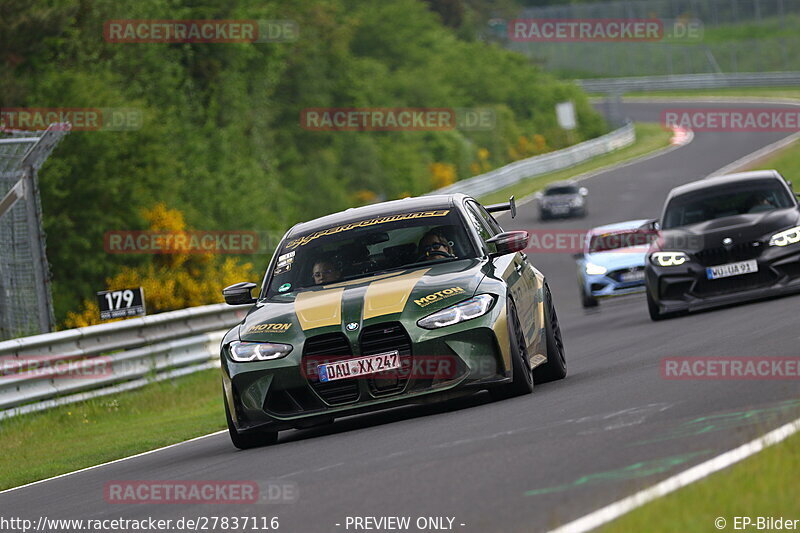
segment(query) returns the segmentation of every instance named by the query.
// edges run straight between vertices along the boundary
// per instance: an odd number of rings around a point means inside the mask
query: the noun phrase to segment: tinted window
[[[470,202],[470,205],[472,205],[482,219],[485,225],[489,230],[492,236],[502,233],[502,229],[493,216],[480,205],[476,203]]]
[[[493,234],[487,227],[473,202],[467,202],[466,206],[468,215],[470,222],[476,230],[488,251],[492,252],[496,251],[496,246],[492,243],[486,243],[487,240],[493,236]]]
[[[544,194],[545,196],[562,195],[578,194],[578,187],[574,186],[560,186],[558,187],[553,187],[546,190]]]
[[[589,246],[589,252],[594,253],[648,246],[657,235],[656,233],[650,230],[636,229],[628,229],[592,234]]]
[[[672,199],[665,210],[663,228],[668,229],[735,215],[760,213],[782,208],[792,207],[794,204],[785,187],[775,179],[749,181],[731,185],[717,186],[684,194]]]
[[[323,285],[373,275],[380,272],[417,266],[434,262],[447,261],[477,256],[473,246],[455,209],[444,209],[394,214],[337,225],[307,234],[293,236],[286,241],[278,252],[267,291],[268,297],[318,285]]]

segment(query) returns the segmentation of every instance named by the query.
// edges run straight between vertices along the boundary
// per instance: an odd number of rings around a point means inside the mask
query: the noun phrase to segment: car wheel
[[[587,293],[585,289],[581,288],[581,303],[584,308],[590,308],[597,307],[599,303],[597,299],[590,293]]]
[[[533,379],[536,384],[562,379],[567,376],[567,365],[565,357],[565,352],[558,319],[556,311],[549,288],[546,284],[545,287],[545,310],[547,362],[537,367],[533,371]]]
[[[525,394],[530,394],[533,390],[534,383],[523,332],[517,314],[514,302],[508,299],[508,325],[511,354],[513,380],[510,384],[490,389],[490,393],[495,401]]]
[[[227,401],[223,393],[223,401],[225,408],[226,419],[229,433],[232,442],[235,447],[241,449],[247,449],[276,443],[278,436],[278,431],[263,431],[251,430],[244,432],[238,431],[234,425],[229,410]]]

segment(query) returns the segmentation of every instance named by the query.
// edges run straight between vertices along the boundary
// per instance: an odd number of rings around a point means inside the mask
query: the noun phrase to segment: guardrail
[[[627,92],[669,90],[698,89],[736,87],[768,87],[800,85],[800,72],[763,72],[759,73],[715,74],[701,74],[683,75],[592,79],[576,80],[577,84],[584,90],[588,92]]]
[[[433,191],[427,194],[444,194],[460,192],[475,197],[479,197],[485,194],[514,184],[524,179],[571,167],[596,156],[601,155],[631,144],[635,141],[635,131],[632,122],[603,136],[560,150],[514,162],[493,171],[460,181],[446,187]]]
[[[0,342],[0,420],[7,417],[108,394],[210,367],[218,356],[221,339],[227,329],[241,321],[250,306],[232,306],[217,304],[186,309],[144,317]]]

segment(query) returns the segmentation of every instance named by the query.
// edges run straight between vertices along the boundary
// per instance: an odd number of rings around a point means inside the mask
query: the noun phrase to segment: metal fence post
[[[49,267],[46,257],[44,232],[41,217],[41,210],[39,205],[39,194],[36,171],[30,164],[23,168],[23,179],[26,184],[26,193],[24,197],[27,220],[28,237],[30,244],[31,265],[33,273],[34,287],[38,309],[38,326],[41,333],[49,332],[53,330],[55,320],[51,297]]]

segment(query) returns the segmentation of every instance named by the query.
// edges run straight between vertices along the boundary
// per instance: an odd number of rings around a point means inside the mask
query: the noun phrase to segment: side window
[[[484,221],[485,225],[489,228],[493,236],[503,232],[502,228],[500,226],[491,214],[487,211],[480,204],[475,203],[474,206],[476,207],[477,211]]]
[[[491,243],[487,243],[485,242],[495,234],[488,229],[474,203],[469,201],[466,205],[469,218],[484,244],[485,248],[490,252],[496,251],[496,246]]]

